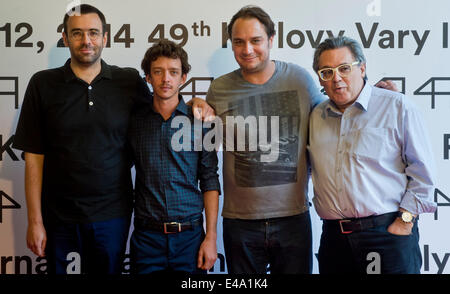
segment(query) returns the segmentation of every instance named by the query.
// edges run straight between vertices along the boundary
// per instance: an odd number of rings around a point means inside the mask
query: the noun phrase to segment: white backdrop
[[[277,34],[270,57],[299,64],[313,74],[311,66],[314,47],[329,35],[342,33],[361,42],[367,59],[367,70],[370,84],[388,76],[397,81],[398,85],[421,109],[429,129],[437,168],[435,198],[439,205],[437,213],[420,216],[420,244],[423,256],[422,273],[450,273],[450,265],[447,265],[450,254],[450,236],[447,225],[450,219],[450,184],[446,179],[449,168],[450,134],[450,119],[447,115],[450,108],[450,77],[449,20],[450,2],[446,0],[425,1],[421,0],[318,0],[314,1],[280,0],[276,1],[264,0],[250,2],[239,0],[221,1],[195,0],[191,1],[169,0],[162,1],[150,0],[121,1],[117,0],[93,0],[81,2],[94,5],[104,13],[110,28],[111,44],[103,52],[102,59],[111,64],[139,68],[144,53],[154,39],[166,38],[185,43],[192,67],[184,93],[185,98],[195,95],[203,97],[209,85],[210,80],[237,68],[229,43],[222,44],[225,32],[224,25],[238,9],[247,4],[258,4],[270,14],[276,25]],[[35,257],[27,248],[25,240],[27,220],[23,181],[24,167],[21,151],[10,148],[26,87],[30,76],[38,70],[61,66],[69,56],[69,49],[58,47],[62,21],[69,0],[2,0],[0,4],[0,211],[0,273],[40,273],[46,270],[45,261]],[[211,273],[226,273],[221,233],[222,222],[219,216],[218,240],[219,258]],[[321,229],[321,222],[312,208],[314,252],[317,252]],[[317,273],[317,262],[314,258],[314,272]],[[130,268],[125,264],[124,273]]]

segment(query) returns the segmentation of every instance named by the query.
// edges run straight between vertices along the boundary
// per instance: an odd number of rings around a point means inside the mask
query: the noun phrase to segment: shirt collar
[[[183,98],[181,94],[178,94],[179,103],[178,104],[172,115],[176,112],[179,112],[187,116],[190,116],[192,112],[191,111],[189,106],[185,103]],[[150,100],[150,103],[152,112],[157,113],[154,109],[153,106],[153,100],[154,98],[153,93]]]
[[[175,110],[176,111],[180,112],[185,115],[189,115],[190,111],[189,112],[189,108],[184,101],[184,100],[181,94],[178,95],[179,103]]]
[[[364,110],[367,112],[368,108],[369,101],[371,96],[372,89],[372,85],[371,87],[365,80],[365,84],[359,96],[355,102],[355,103],[359,104],[362,108]]]
[[[112,79],[112,75],[110,66],[105,62],[101,58],[101,70],[100,72],[94,80],[94,81],[102,78],[111,79]],[[64,73],[64,78],[66,82],[68,82],[72,80],[77,79],[76,75],[73,72],[70,66],[71,61],[70,57],[66,62],[62,68],[62,69]]]

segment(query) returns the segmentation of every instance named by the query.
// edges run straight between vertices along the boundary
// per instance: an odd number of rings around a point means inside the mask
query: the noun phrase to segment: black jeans
[[[322,274],[345,274],[349,273],[368,274],[372,273],[391,274],[419,274],[422,261],[419,245],[419,237],[417,221],[415,222],[411,235],[404,236],[394,235],[386,231],[387,227],[394,221],[396,216],[394,215],[391,223],[362,231],[343,235],[337,226],[331,226],[324,223],[321,238],[318,258],[319,262],[319,272]]]
[[[265,274],[269,270],[271,274],[310,274],[312,270],[312,246],[311,223],[309,211],[298,215],[286,217],[256,220],[231,219],[223,218],[223,237],[228,273],[235,274]]]

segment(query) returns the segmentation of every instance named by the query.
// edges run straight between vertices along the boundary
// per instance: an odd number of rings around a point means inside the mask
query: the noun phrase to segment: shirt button
[[[88,89],[91,90],[92,88],[92,86],[88,86]]]
[[[94,103],[91,101],[89,103],[90,106],[93,106]]]

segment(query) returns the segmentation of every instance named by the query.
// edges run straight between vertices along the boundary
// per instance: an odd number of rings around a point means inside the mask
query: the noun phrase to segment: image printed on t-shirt
[[[233,151],[235,162],[235,180],[237,185],[241,187],[259,187],[293,183],[297,181],[297,171],[299,142],[298,137],[299,133],[300,111],[297,91],[284,91],[280,92],[267,93],[251,96],[229,103],[228,107],[231,111],[226,114],[234,117],[234,133],[232,138],[234,139],[233,150],[229,150],[225,140],[231,136],[225,134],[231,125],[226,126],[224,130],[224,145],[227,151]],[[230,120],[227,119],[226,124],[230,124]]]

